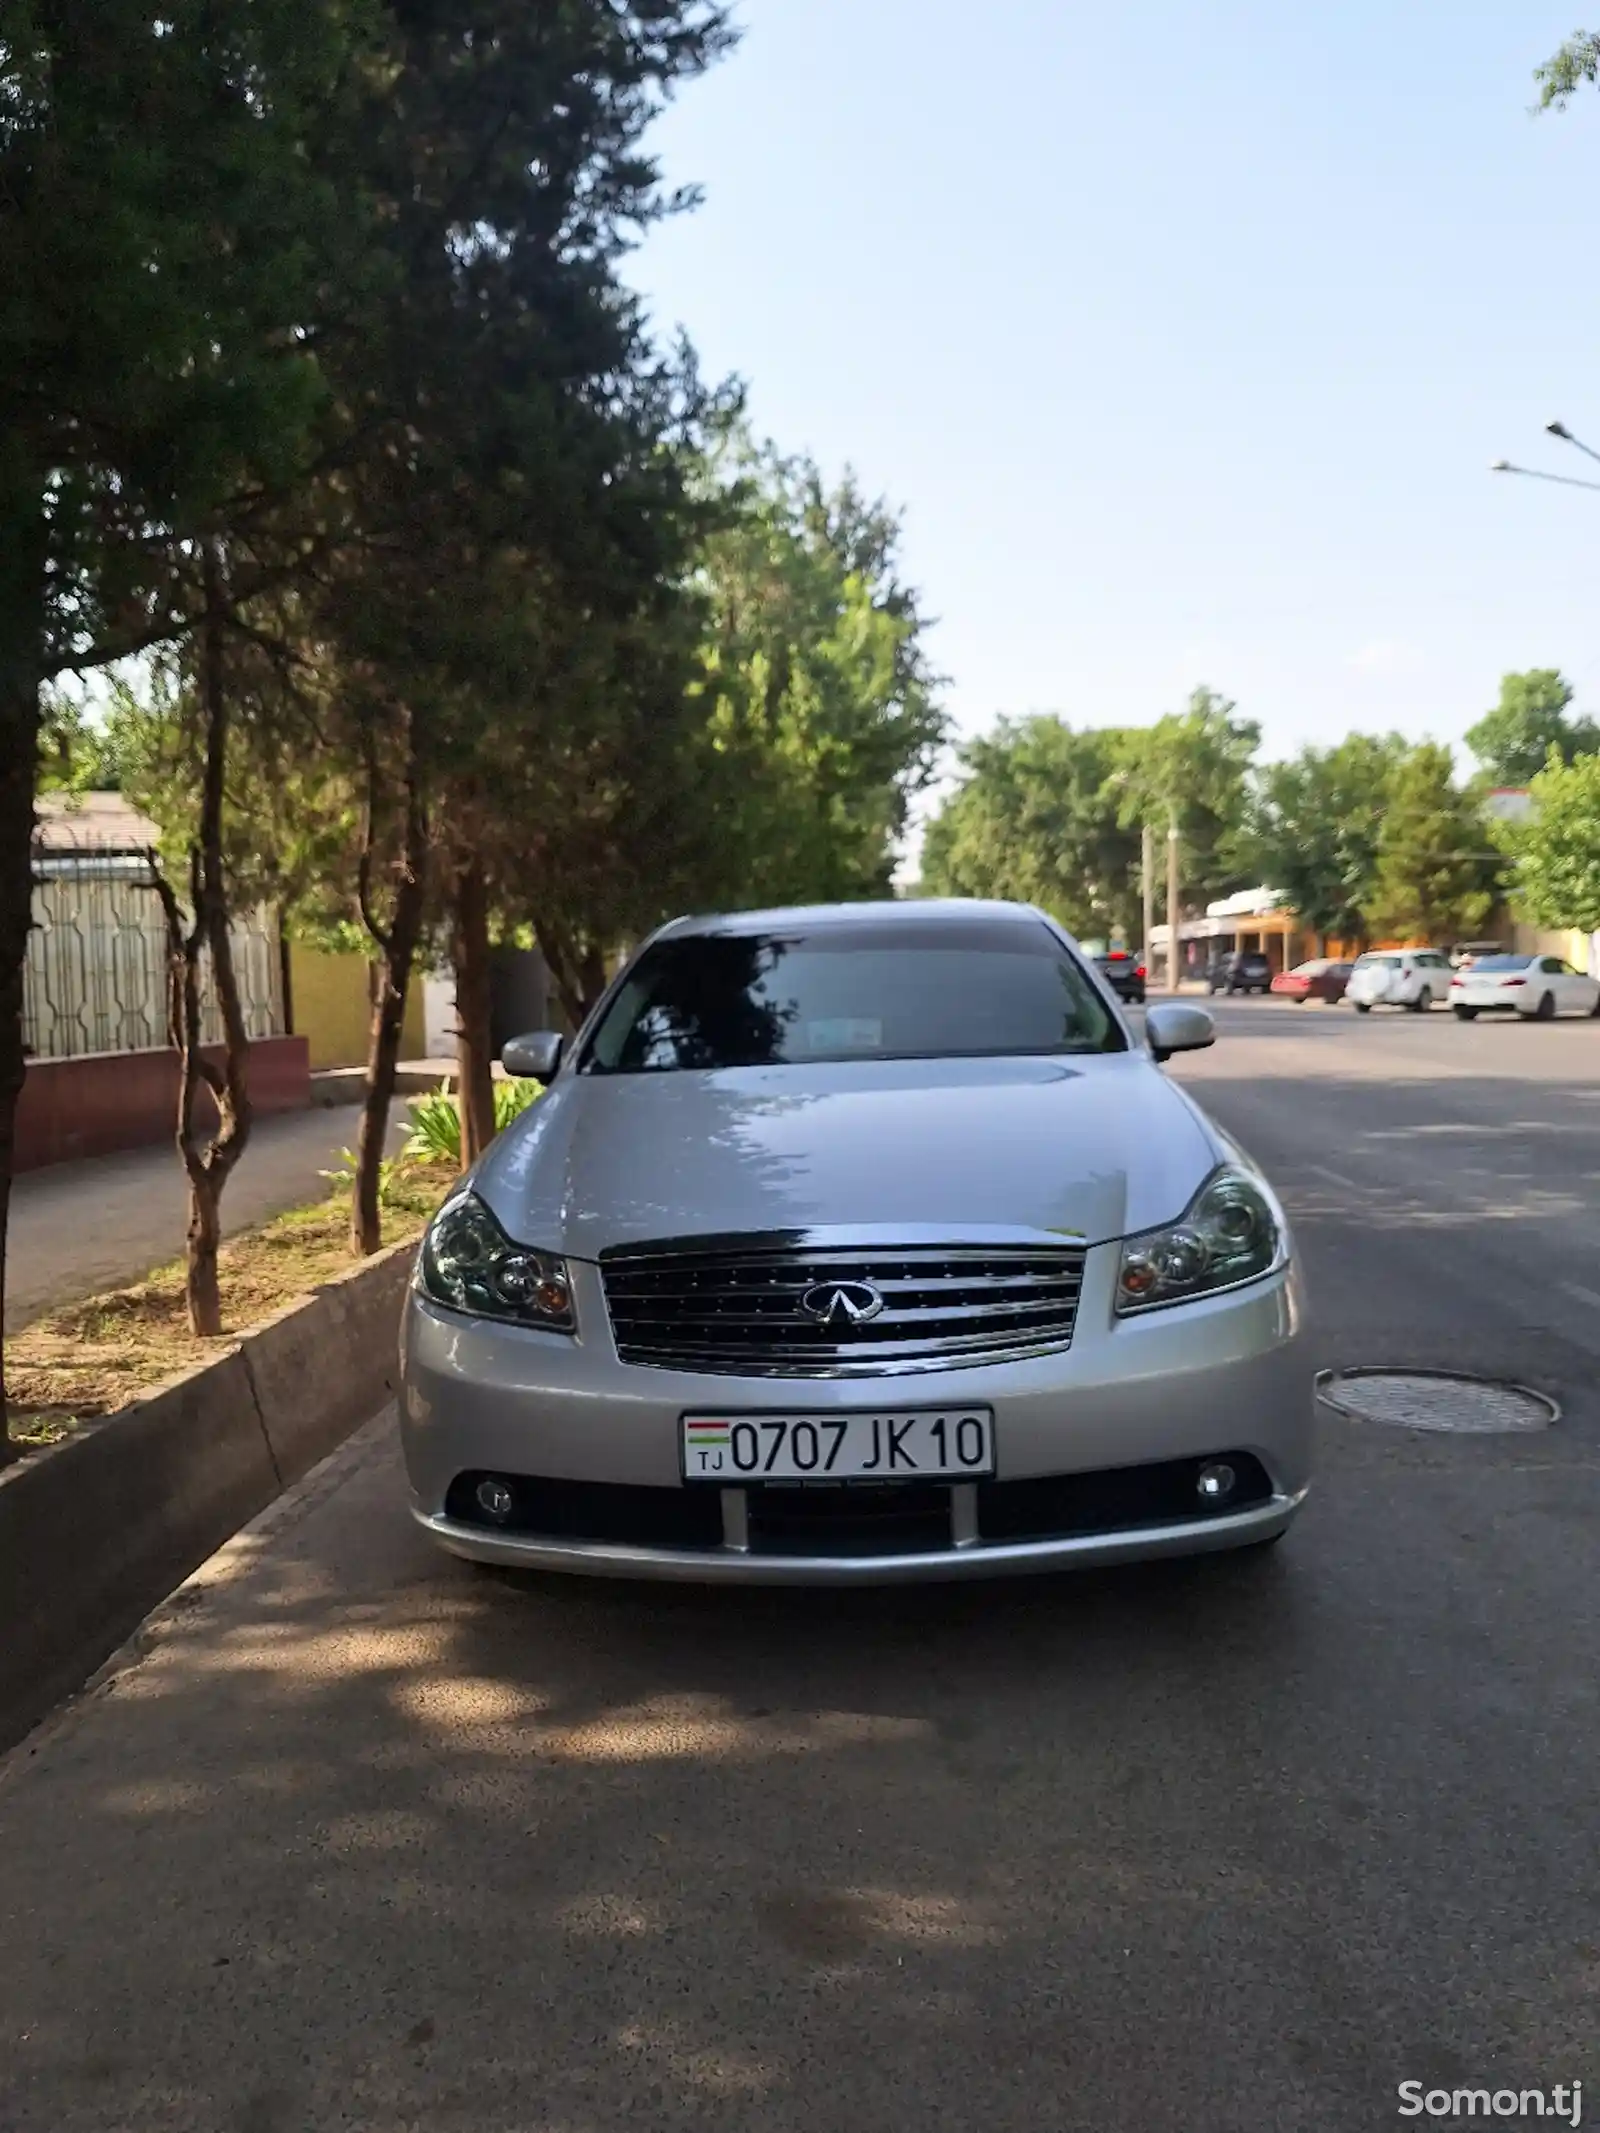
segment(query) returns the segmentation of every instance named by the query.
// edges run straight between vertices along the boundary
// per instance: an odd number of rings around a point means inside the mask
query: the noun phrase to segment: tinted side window
[[[1560,959],[1552,957],[1545,957],[1541,963],[1541,971],[1548,974],[1561,974],[1566,967]]]

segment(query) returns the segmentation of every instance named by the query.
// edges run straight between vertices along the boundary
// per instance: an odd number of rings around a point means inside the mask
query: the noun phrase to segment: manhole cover
[[[1337,1411],[1351,1418],[1425,1431],[1468,1433],[1526,1432],[1546,1429],[1560,1417],[1555,1403],[1526,1388],[1448,1373],[1372,1369],[1323,1374],[1318,1380],[1321,1398]]]

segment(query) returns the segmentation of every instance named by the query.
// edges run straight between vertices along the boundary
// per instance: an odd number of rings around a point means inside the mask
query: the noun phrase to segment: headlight
[[[1236,1168],[1222,1168],[1210,1178],[1179,1223],[1123,1241],[1115,1307],[1120,1316],[1172,1305],[1251,1282],[1279,1267],[1287,1250],[1282,1218],[1259,1180]]]
[[[429,1296],[453,1309],[478,1315],[570,1333],[576,1327],[566,1265],[561,1258],[512,1243],[482,1201],[469,1191],[445,1204],[425,1234],[420,1259],[420,1285]]]

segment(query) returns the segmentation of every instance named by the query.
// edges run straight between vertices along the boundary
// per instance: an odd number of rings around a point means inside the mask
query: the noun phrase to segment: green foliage
[[[404,1148],[407,1155],[419,1159],[459,1164],[461,1148],[461,1124],[459,1111],[450,1082],[446,1080],[430,1095],[412,1100],[408,1105],[412,1129]]]
[[[335,201],[304,145],[327,125],[364,50],[368,10],[361,0],[266,0],[219,15],[211,0],[172,0],[158,11],[131,0],[67,9],[14,0],[0,49],[0,190],[9,223],[0,329],[0,543],[15,534],[40,569],[33,612],[5,605],[0,629],[27,632],[27,645],[0,645],[0,667],[26,656],[40,680],[77,661],[95,663],[180,625],[185,608],[183,539],[217,520],[243,493],[292,481],[309,463],[328,397],[313,338],[290,330],[317,317],[332,286],[346,303],[361,286],[366,219],[360,198]]]
[[[412,1128],[403,1152],[410,1159],[459,1165],[461,1157],[461,1121],[458,1105],[449,1080],[444,1080],[436,1091],[409,1104]],[[494,1084],[494,1130],[499,1134],[544,1094],[538,1082],[518,1079],[496,1080]]]
[[[1157,863],[1164,884],[1167,828],[1175,818],[1181,835],[1183,899],[1193,907],[1248,883],[1249,766],[1260,734],[1227,700],[1202,687],[1193,692],[1188,709],[1145,728],[1074,729],[1053,716],[1000,724],[994,734],[968,745],[962,754],[963,782],[926,828],[922,880],[930,893],[1008,897],[1038,903],[1079,933],[1134,937],[1141,908],[1141,828],[1146,822],[1157,832]]]
[[[1499,703],[1466,732],[1467,743],[1492,782],[1511,787],[1525,787],[1542,771],[1552,750],[1565,762],[1600,749],[1600,729],[1591,718],[1569,716],[1574,691],[1557,670],[1547,669],[1507,674],[1502,679]]]
[[[381,1158],[378,1172],[378,1194],[380,1207],[393,1209],[401,1197],[404,1179],[404,1165],[401,1158]],[[340,1151],[340,1157],[336,1167],[320,1171],[319,1176],[341,1187],[353,1187],[359,1171],[358,1159],[354,1151],[347,1147]]]
[[[1600,33],[1578,31],[1566,40],[1555,55],[1536,69],[1534,78],[1540,89],[1539,109],[1563,108],[1584,83],[1592,85],[1600,80]]]
[[[1600,932],[1600,754],[1588,754],[1567,765],[1555,757],[1531,782],[1532,812],[1527,820],[1514,826],[1509,839],[1515,862],[1515,889],[1518,902],[1538,925]]]
[[[1280,892],[1315,933],[1347,942],[1368,938],[1367,908],[1374,893],[1381,827],[1398,768],[1410,751],[1400,735],[1373,737],[1356,734],[1329,749],[1308,748],[1289,761],[1267,766],[1260,772],[1252,840],[1258,878]]]
[[[1121,820],[1124,793],[1118,781],[1130,736],[1110,729],[1075,730],[1057,717],[1040,716],[1021,722],[1001,721],[993,733],[970,743],[962,752],[963,783],[925,830],[920,894],[1001,897],[1039,905],[1080,936],[1101,933],[1132,938],[1140,909],[1140,834]]]
[[[718,808],[718,857],[729,900],[745,903],[846,899],[887,893],[911,797],[928,783],[946,728],[926,647],[927,620],[899,572],[900,521],[884,503],[867,498],[851,474],[831,489],[810,460],[787,458],[733,437],[716,470],[731,485],[732,514],[706,543],[700,582],[709,608],[703,696],[714,760],[710,767]]]
[[[1252,884],[1248,842],[1251,765],[1261,737],[1257,724],[1237,716],[1234,703],[1202,685],[1192,692],[1186,712],[1164,716],[1151,727],[1127,731],[1122,752],[1120,819],[1129,827],[1149,820],[1163,835],[1174,818],[1180,835],[1183,893],[1192,907]]]
[[[1450,750],[1428,742],[1408,752],[1393,773],[1379,839],[1369,918],[1371,930],[1401,938],[1442,943],[1478,935],[1498,899],[1504,872],[1500,854],[1493,848],[1477,797],[1456,789]]]
[[[500,1132],[532,1106],[543,1094],[543,1085],[531,1080],[511,1078],[495,1082],[494,1119],[496,1133]]]

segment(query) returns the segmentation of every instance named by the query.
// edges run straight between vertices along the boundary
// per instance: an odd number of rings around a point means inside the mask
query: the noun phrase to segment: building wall
[[[364,957],[350,952],[330,952],[296,940],[290,943],[290,1004],[295,1033],[308,1041],[310,1070],[366,1065],[371,1018],[369,965]],[[419,1059],[426,1055],[422,973],[412,973],[401,1045],[401,1059]]]
[[[1519,920],[1514,927],[1513,946],[1516,952],[1544,956],[1556,956],[1570,963],[1581,972],[1590,969],[1590,936],[1580,931],[1541,929]]]
[[[51,1164],[171,1141],[175,1130],[181,1072],[177,1051],[155,1048],[61,1059],[36,1058],[28,1063],[17,1111],[15,1167],[19,1173]],[[309,1068],[303,1039],[274,1036],[250,1045],[248,1071],[252,1113],[258,1118],[305,1107],[309,1100]],[[215,1125],[215,1107],[204,1090],[197,1111],[204,1129]],[[221,1047],[206,1047],[207,1056],[220,1067]]]

